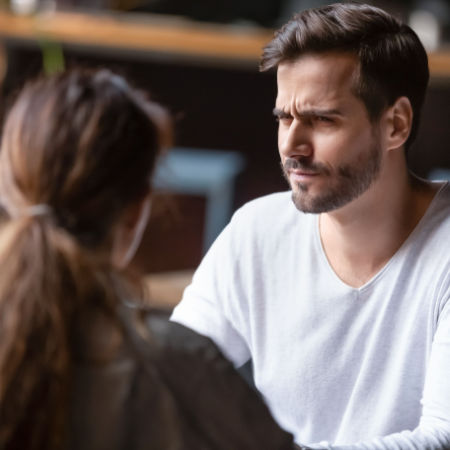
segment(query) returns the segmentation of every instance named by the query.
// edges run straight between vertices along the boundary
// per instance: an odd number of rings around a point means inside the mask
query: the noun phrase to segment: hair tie
[[[40,216],[51,215],[53,212],[52,208],[49,205],[45,204],[36,204],[28,207],[24,209],[22,214],[25,216],[33,217]]]

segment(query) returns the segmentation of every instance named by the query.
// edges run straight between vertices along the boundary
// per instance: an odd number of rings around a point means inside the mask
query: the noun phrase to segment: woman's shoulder
[[[195,422],[200,429],[200,434],[207,442],[216,443],[212,448],[222,448],[226,442],[226,448],[247,449],[292,449],[292,436],[280,428],[271,415],[270,411],[261,398],[247,383],[211,340],[178,323],[169,321],[167,313],[152,310],[147,313],[145,320],[156,346],[160,350],[156,365],[179,406],[179,411],[185,411],[183,423]]]
[[[145,316],[145,321],[157,346],[169,350],[192,353],[201,353],[220,354],[220,351],[211,339],[196,332],[191,329],[180,324],[169,320],[170,313],[156,309],[147,309]]]

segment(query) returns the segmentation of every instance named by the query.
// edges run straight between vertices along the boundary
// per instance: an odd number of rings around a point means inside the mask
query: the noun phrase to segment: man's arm
[[[170,320],[179,323],[192,329],[201,334],[211,338],[224,354],[236,367],[240,367],[250,359],[251,355],[245,338],[238,324],[247,324],[246,319],[242,318],[240,301],[243,296],[239,289],[238,283],[234,275],[236,256],[234,250],[235,245],[232,238],[232,232],[229,225],[217,239],[196,270],[191,285],[186,288],[180,303],[174,310]]]

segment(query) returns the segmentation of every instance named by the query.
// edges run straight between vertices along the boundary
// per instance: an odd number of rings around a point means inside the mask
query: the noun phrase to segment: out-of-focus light
[[[427,11],[421,10],[416,10],[411,13],[409,20],[409,24],[413,30],[417,33],[425,48],[429,51],[434,51],[439,47],[440,39],[440,26],[436,16]]]
[[[36,11],[38,3],[38,0],[11,0],[10,3],[11,10],[16,14],[22,15],[26,15],[34,13]]]

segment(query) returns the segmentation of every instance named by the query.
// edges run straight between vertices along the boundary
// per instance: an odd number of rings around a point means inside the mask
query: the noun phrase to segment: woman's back
[[[70,415],[70,429],[67,448],[88,450],[107,449],[147,449],[151,441],[151,448],[160,449],[177,449],[181,440],[175,405],[167,388],[153,367],[153,360],[148,365],[150,370],[146,370],[145,366],[130,342],[126,342],[114,322],[100,311],[90,311],[83,314],[78,324],[73,340],[75,366]],[[130,317],[125,320],[133,322]]]

